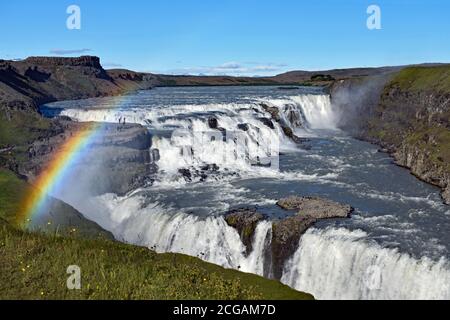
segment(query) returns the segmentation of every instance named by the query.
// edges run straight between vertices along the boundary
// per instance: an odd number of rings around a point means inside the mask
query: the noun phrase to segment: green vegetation
[[[330,75],[318,74],[311,76],[311,81],[333,81],[336,79]]]
[[[26,232],[15,228],[10,224],[21,198],[28,187],[26,183],[20,180],[12,173],[6,170],[0,170],[0,299],[313,299],[310,295],[298,292],[276,281],[270,280],[254,275],[226,269],[204,262],[199,259],[179,254],[158,254],[145,248],[125,244],[105,239],[81,239],[77,234],[57,232],[51,235]],[[67,290],[66,281],[69,276],[66,272],[69,265],[76,265],[81,268],[82,282],[82,290]]]
[[[0,148],[9,145],[24,145],[30,143],[41,135],[50,128],[50,121],[37,113],[30,110],[26,111],[20,111],[7,109],[5,110],[0,109]]]
[[[422,91],[426,92],[433,91],[440,93],[450,93],[450,66],[444,65],[445,66],[427,67],[412,67],[406,68],[399,72],[392,81],[390,85],[397,85],[400,89],[410,91]]]
[[[421,130],[417,130],[406,139],[406,143],[415,147],[423,152],[423,153],[428,155],[427,160],[434,164],[435,166],[440,167],[446,172],[450,172],[450,129],[439,127],[434,127]]]

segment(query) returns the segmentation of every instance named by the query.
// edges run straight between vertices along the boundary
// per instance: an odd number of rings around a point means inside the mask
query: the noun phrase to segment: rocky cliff
[[[0,167],[12,171],[32,184],[40,173],[44,170],[57,151],[72,135],[81,130],[88,130],[89,124],[82,124],[62,119],[46,119],[39,114],[38,105],[51,101],[77,99],[124,94],[130,91],[152,88],[156,80],[153,75],[124,70],[113,70],[109,72],[102,68],[99,57],[83,56],[76,58],[32,57],[19,61],[0,60]],[[154,165],[150,162],[149,150],[151,143],[151,136],[144,127],[129,125],[114,125],[104,125],[100,136],[92,144],[91,150],[81,157],[76,166],[76,170],[80,171],[79,180],[83,178],[93,194],[112,192],[123,194],[143,184],[147,183],[155,169]],[[57,205],[61,212],[70,212],[69,207],[62,203]],[[49,207],[48,213],[54,209]]]
[[[75,58],[39,57],[32,57],[19,61],[0,60],[0,105],[19,108],[31,107],[35,109],[41,104],[52,101],[78,99],[122,94],[134,90],[151,88],[157,81],[155,76],[124,70],[109,73],[101,66],[99,57],[87,56]]]
[[[412,173],[422,180],[440,187],[443,191],[442,195],[445,202],[450,204],[450,68],[447,64],[439,66],[426,66],[405,68],[399,72],[380,77],[370,77],[358,80],[349,80],[335,83],[330,90],[333,102],[342,111],[344,122],[340,125],[345,129],[349,129],[358,137],[377,144],[381,146],[394,157],[397,163],[410,169]]]

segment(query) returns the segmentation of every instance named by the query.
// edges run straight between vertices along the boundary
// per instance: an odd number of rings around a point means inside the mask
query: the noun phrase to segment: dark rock
[[[272,260],[272,274],[275,279],[281,279],[283,268],[286,261],[295,253],[298,248],[300,238],[307,230],[310,227],[318,220],[311,217],[299,215],[294,215],[273,223],[271,248]]]
[[[269,113],[274,121],[278,122],[281,120],[279,112],[279,110],[277,107],[269,105],[269,104],[263,102],[259,104],[265,111]]]
[[[254,209],[239,209],[231,211],[225,215],[225,219],[226,223],[237,230],[246,248],[246,254],[248,255],[252,250],[252,243],[255,230],[259,222],[265,219],[265,216]]]
[[[286,210],[292,210],[299,211],[294,215],[289,216],[273,222],[272,227],[272,235],[270,246],[265,253],[266,260],[265,269],[270,270],[267,275],[277,279],[281,279],[283,268],[285,263],[297,249],[301,235],[305,233],[307,229],[314,225],[319,219],[340,218],[348,218],[353,210],[351,206],[340,204],[331,200],[314,197],[290,197],[279,200],[278,205]],[[252,249],[252,243],[256,227],[259,222],[267,219],[267,216],[260,213],[253,209],[240,209],[229,212],[225,217],[226,222],[238,231],[247,249],[245,253],[249,254]],[[266,267],[267,262],[270,266]]]
[[[289,126],[283,125],[281,127],[285,135],[291,139],[296,143],[301,144],[299,143],[305,142],[305,139],[303,139],[299,137],[294,134],[292,129]]]
[[[219,170],[219,166],[215,164],[208,164],[206,165],[201,167],[201,170],[204,171],[217,171]]]
[[[218,129],[218,120],[215,118],[212,117],[208,119],[208,124],[209,128],[214,129]]]
[[[242,124],[238,124],[237,127],[238,129],[244,131],[248,131],[249,129],[249,125],[246,123]]]
[[[354,209],[348,205],[344,205],[330,200],[317,197],[300,197],[292,196],[278,201],[277,205],[286,210],[297,210],[296,216],[292,216],[273,223],[272,244],[273,276],[278,279],[282,276],[282,268],[286,260],[291,257],[293,253],[297,250],[299,241],[302,234],[317,221],[321,219],[338,218],[349,218]]]
[[[179,169],[178,172],[183,176],[186,181],[191,182],[192,180],[192,175],[189,169],[186,169],[182,168],[184,169]]]
[[[274,125],[271,119],[263,117],[258,118],[259,122],[260,121],[265,125],[271,129],[275,129]]]

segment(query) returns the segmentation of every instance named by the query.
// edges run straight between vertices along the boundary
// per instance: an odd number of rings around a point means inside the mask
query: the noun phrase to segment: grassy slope
[[[396,85],[406,91],[431,91],[441,93],[450,93],[450,66],[427,67],[411,67],[404,69],[398,73],[396,77],[392,80],[391,85]]]
[[[312,299],[310,295],[298,292],[276,281],[268,280],[258,276],[225,269],[202,261],[198,259],[179,254],[157,254],[147,249],[104,239],[88,240],[69,233],[64,236],[30,233],[17,230],[8,223],[16,210],[22,194],[28,187],[24,182],[18,179],[9,171],[0,169],[0,299],[179,299]],[[66,288],[67,275],[66,270],[69,265],[79,265],[82,273],[82,290],[71,291]]]

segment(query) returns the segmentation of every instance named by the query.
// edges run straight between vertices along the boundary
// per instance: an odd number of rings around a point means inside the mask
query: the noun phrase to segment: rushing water
[[[147,126],[153,134],[152,153],[159,168],[154,184],[135,191],[124,197],[108,194],[81,200],[69,191],[56,195],[69,203],[124,241],[147,246],[160,252],[182,252],[228,267],[264,275],[264,252],[270,243],[271,223],[263,222],[258,225],[253,242],[253,252],[248,256],[244,256],[245,249],[236,231],[228,226],[220,215],[232,208],[252,205],[268,215],[279,217],[287,214],[275,206],[277,199],[291,195],[318,195],[352,205],[356,210],[352,219],[322,221],[302,236],[297,252],[285,263],[282,281],[291,286],[311,293],[320,299],[415,299],[419,298],[450,299],[450,211],[441,201],[438,189],[419,181],[406,170],[393,164],[388,155],[378,152],[375,146],[354,139],[337,129],[339,121],[346,113],[331,106],[330,97],[311,87],[285,91],[274,87],[198,87],[194,88],[159,88],[134,94],[121,99],[106,98],[54,103],[43,107],[43,113],[67,115],[79,121],[95,121],[118,122],[119,118]],[[281,124],[290,127],[297,136],[309,138],[301,148],[286,136]],[[268,125],[262,118],[271,118],[262,104],[279,110],[280,121]]]

